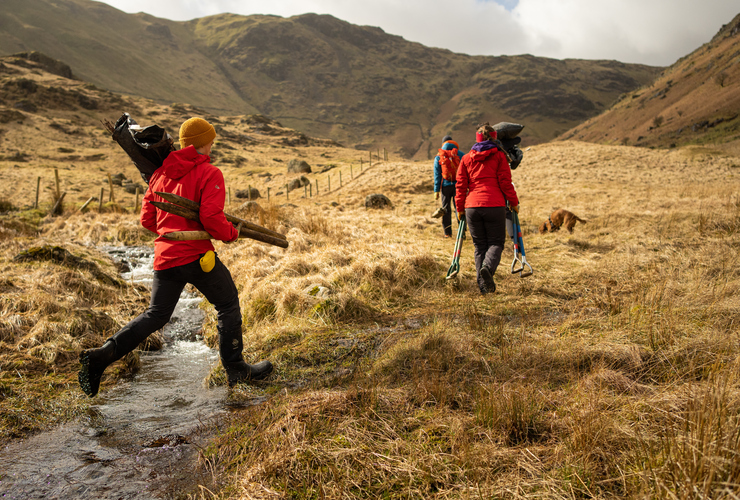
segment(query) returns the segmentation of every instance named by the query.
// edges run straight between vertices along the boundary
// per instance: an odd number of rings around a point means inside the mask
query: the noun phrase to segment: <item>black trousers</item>
[[[499,264],[506,238],[506,207],[475,207],[473,208],[466,208],[465,213],[469,232],[475,248],[474,255],[477,274],[477,281],[480,288],[484,284],[480,274],[481,267],[485,265],[493,276]]]
[[[454,205],[454,199],[456,191],[455,185],[442,185],[440,190],[441,194],[441,203],[445,210],[442,217],[442,223],[445,235],[452,236],[452,208]]]
[[[154,271],[150,305],[148,309],[112,336],[116,344],[116,351],[120,357],[133,350],[151,334],[165,326],[170,318],[186,284],[192,283],[217,310],[218,318],[219,348],[222,361],[233,362],[241,360],[243,343],[241,329],[242,321],[237,289],[229,271],[217,256],[214,268],[208,274],[202,270],[199,261],[159,271]]]

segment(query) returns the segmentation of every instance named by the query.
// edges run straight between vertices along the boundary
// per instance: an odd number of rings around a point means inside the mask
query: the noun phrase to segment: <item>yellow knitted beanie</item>
[[[194,117],[185,121],[180,128],[179,134],[180,144],[182,149],[192,144],[197,149],[208,144],[215,139],[216,135],[214,127],[204,119],[198,117]]]

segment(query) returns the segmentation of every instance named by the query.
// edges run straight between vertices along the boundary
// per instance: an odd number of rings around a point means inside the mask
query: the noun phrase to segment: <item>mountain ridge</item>
[[[265,114],[291,127],[362,149],[386,148],[406,158],[426,159],[435,151],[442,136],[448,133],[472,144],[472,130],[479,121],[514,121],[527,125],[522,136],[527,145],[548,141],[608,107],[622,94],[652,81],[662,68],[608,61],[558,60],[530,56],[470,56],[411,42],[376,27],[354,25],[327,15],[307,14],[290,17],[221,14],[180,23],[143,14],[126,14],[110,6],[86,0],[6,0],[9,8],[0,14],[0,54],[37,51],[68,64],[79,78],[112,91],[154,99],[162,103],[185,102],[217,114]]]
[[[740,52],[740,13],[731,22],[723,26],[711,40],[664,70],[653,82],[624,95],[615,105],[560,136],[562,140],[574,139],[605,144],[616,144],[668,148],[687,145],[713,143],[740,152]]]

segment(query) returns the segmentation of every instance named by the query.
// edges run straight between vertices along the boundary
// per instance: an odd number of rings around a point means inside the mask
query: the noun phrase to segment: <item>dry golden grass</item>
[[[397,209],[378,213],[339,206],[303,206],[281,222],[295,244],[284,254],[247,242],[220,250],[240,285],[248,329],[245,335],[251,358],[272,358],[279,369],[271,387],[244,392],[247,398],[263,392],[274,394],[267,403],[234,416],[228,430],[205,456],[212,466],[226,471],[220,498],[441,498],[456,497],[555,498],[730,498],[740,483],[737,462],[738,417],[738,224],[740,220],[737,159],[705,148],[659,151],[562,142],[533,148],[514,177],[521,196],[526,247],[536,275],[523,279],[509,275],[510,244],[496,278],[499,292],[482,298],[474,292],[470,244],[463,247],[463,279],[455,287],[442,282],[451,245],[440,241],[438,224],[425,224],[428,193],[391,195]],[[428,174],[428,165],[406,164],[398,177],[383,166],[365,173],[367,193],[376,186],[389,194]],[[536,234],[536,227],[555,207],[565,207],[589,221],[573,233]],[[336,304],[352,298],[350,315],[342,306],[328,310],[306,292],[316,285],[328,288]]]
[[[43,237],[17,237],[0,241],[0,257],[4,268],[0,292],[0,440],[21,436],[46,428],[52,423],[69,419],[80,413],[87,404],[77,386],[76,375],[79,353],[84,349],[99,345],[137,310],[145,306],[146,290],[129,286],[117,278],[118,271],[107,256],[95,248],[55,238],[48,240]],[[137,362],[134,356],[127,365]]]
[[[569,142],[533,146],[513,176],[521,198],[526,251],[536,273],[524,280],[507,272],[513,255],[509,243],[495,278],[499,288],[494,296],[480,296],[474,284],[471,242],[464,243],[459,282],[444,282],[452,246],[431,214],[431,164],[390,161],[359,170],[360,153],[335,147],[284,148],[268,141],[248,146],[224,140],[221,160],[243,155],[248,163],[219,163],[233,192],[254,185],[263,195],[256,210],[233,198],[227,210],[289,235],[290,247],[286,251],[247,240],[216,247],[240,288],[247,360],[271,358],[277,369],[269,383],[233,390],[232,399],[268,398],[264,404],[233,412],[222,435],[202,457],[219,474],[221,490],[204,498],[730,498],[738,485],[738,358],[740,211],[738,158],[700,147],[663,151]],[[90,271],[52,263],[14,262],[15,255],[34,246],[59,245],[115,278],[111,262],[93,247],[99,244],[151,244],[151,235],[137,226],[132,194],[120,197],[103,212],[74,213],[70,206],[60,218],[28,209],[37,174],[46,168],[36,159],[18,168],[4,162],[1,167],[21,189],[6,189],[0,197],[19,210],[1,218],[0,359],[4,437],[39,429],[42,416],[66,419],[84,406],[73,380],[78,349],[95,344],[146,307],[147,292],[101,281]],[[326,172],[309,174],[315,196],[303,199],[303,190],[277,194],[294,174],[285,174],[285,163],[297,156],[314,165],[337,165]],[[589,221],[568,232],[539,235],[536,226],[559,206]],[[89,174],[97,169],[87,162],[83,168],[62,171],[63,182],[82,187],[76,204],[98,193],[102,181]],[[363,197],[377,191],[390,196],[395,208],[377,211],[362,208]],[[215,315],[207,308],[206,340],[215,345]],[[238,119],[224,119],[224,126],[237,129]],[[214,366],[212,383],[224,379]]]
[[[536,273],[524,280],[507,272],[513,254],[509,243],[497,274],[498,292],[482,298],[474,284],[471,242],[464,243],[460,280],[447,284],[444,279],[452,248],[431,214],[431,163],[383,162],[368,168],[368,154],[312,141],[309,146],[284,146],[300,136],[273,123],[264,134],[245,117],[209,117],[220,130],[213,162],[223,169],[231,194],[226,210],[287,234],[291,244],[285,251],[248,240],[216,247],[240,288],[247,360],[271,358],[277,371],[268,383],[233,390],[230,399],[266,402],[232,412],[220,437],[203,454],[203,462],[218,475],[220,490],[203,498],[735,498],[740,484],[739,353],[740,292],[740,159],[710,147],[683,147],[667,151],[569,142],[533,146],[513,176],[520,195],[527,256]],[[10,114],[0,133],[4,152],[0,168],[0,440],[26,435],[78,415],[88,403],[76,385],[77,355],[84,348],[98,344],[147,306],[147,290],[119,281],[117,270],[97,245],[151,245],[152,235],[137,224],[134,195],[117,188],[110,202],[107,175],[121,173],[139,183],[138,172],[98,125],[99,118],[115,119],[124,106],[144,125],[157,121],[174,133],[179,122],[199,110],[124,98],[26,68],[15,67],[3,77],[32,79],[48,95],[74,90],[100,103],[96,112],[55,101],[37,113]],[[537,234],[537,226],[558,206],[588,220],[572,233]],[[312,166],[311,187],[285,193],[285,185],[300,175],[286,173],[290,159],[306,159]],[[361,207],[366,194],[386,193],[395,207],[375,212]],[[66,201],[61,216],[48,216],[56,191],[55,168]],[[236,190],[259,188],[259,209],[236,197]],[[215,315],[207,307],[206,340],[215,346]],[[102,209],[96,199],[83,214],[77,208],[105,187]],[[118,373],[137,369],[134,355],[117,369]],[[57,261],[48,249],[59,246],[71,256]],[[38,209],[33,209],[37,177],[42,177]],[[223,373],[215,366],[209,383],[223,383]],[[36,260],[15,259],[37,247]]]

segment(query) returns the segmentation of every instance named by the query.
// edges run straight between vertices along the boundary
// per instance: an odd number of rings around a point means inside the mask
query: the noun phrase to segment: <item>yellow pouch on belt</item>
[[[201,257],[200,261],[200,265],[203,271],[207,273],[213,269],[215,265],[215,253],[209,250]]]

